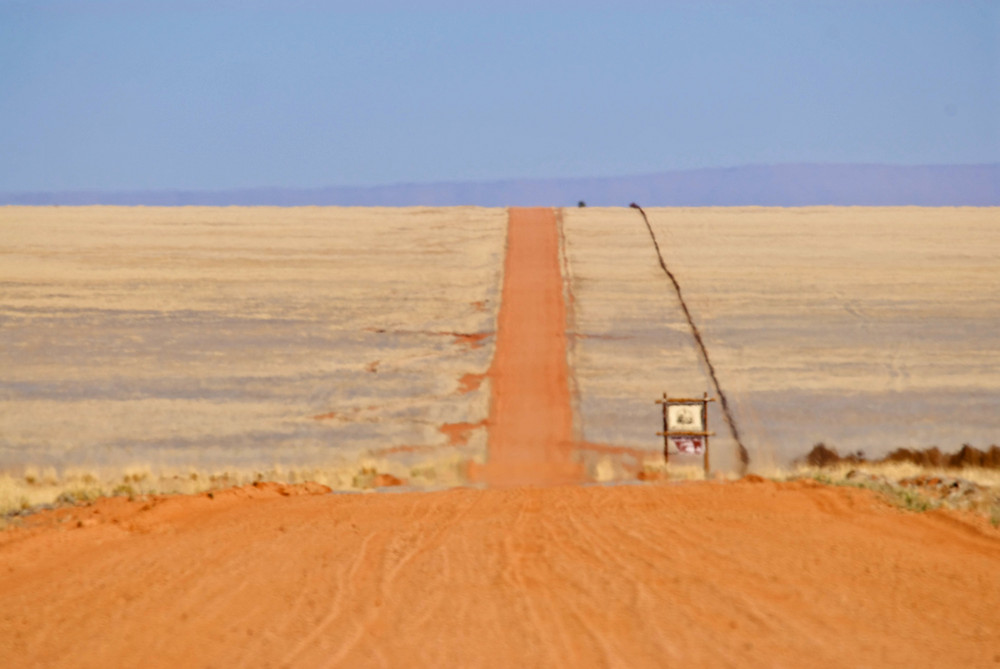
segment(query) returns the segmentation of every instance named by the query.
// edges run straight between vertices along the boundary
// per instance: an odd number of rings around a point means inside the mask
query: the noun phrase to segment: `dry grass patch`
[[[91,502],[102,497],[124,496],[131,499],[142,495],[195,494],[261,482],[293,484],[315,482],[341,492],[374,490],[380,488],[403,485],[418,489],[432,489],[452,487],[467,484],[468,459],[457,455],[432,455],[422,460],[406,463],[385,458],[367,457],[355,462],[312,467],[241,467],[209,471],[192,468],[181,469],[175,468],[154,469],[146,466],[96,470],[68,469],[60,474],[55,468],[40,469],[28,466],[22,473],[0,472],[0,517],[4,525],[21,516],[46,508]]]
[[[826,467],[802,465],[789,469],[774,468],[756,473],[780,481],[810,479],[829,485],[863,488],[875,491],[900,508],[920,512],[941,508],[968,511],[987,516],[994,526],[1000,526],[1000,470],[972,467],[957,468],[925,467],[910,463],[860,463],[843,463]]]

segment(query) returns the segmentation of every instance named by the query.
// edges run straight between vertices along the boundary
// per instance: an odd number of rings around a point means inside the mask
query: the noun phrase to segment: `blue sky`
[[[545,177],[618,176],[688,168],[803,162],[833,163],[950,164],[1000,162],[1000,2],[872,0],[868,2],[512,2],[500,3],[416,2],[114,2],[0,2],[0,190],[147,189],[214,189],[265,186],[306,187]]]

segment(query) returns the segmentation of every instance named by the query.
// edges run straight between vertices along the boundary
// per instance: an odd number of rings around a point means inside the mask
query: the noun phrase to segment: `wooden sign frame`
[[[664,437],[664,461],[669,463],[669,449],[671,437],[699,437],[704,439],[703,467],[707,479],[709,472],[709,437],[714,436],[714,432],[708,431],[708,420],[707,403],[717,401],[705,392],[702,398],[670,398],[665,391],[660,399],[655,402],[662,405],[662,431],[656,433]],[[671,430],[668,415],[670,406],[697,406],[701,406],[701,430]]]

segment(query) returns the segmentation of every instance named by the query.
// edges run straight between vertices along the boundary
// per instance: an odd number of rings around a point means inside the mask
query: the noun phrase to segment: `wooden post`
[[[703,465],[704,469],[704,473],[706,480],[709,478],[709,444],[707,412],[708,392],[703,392],[702,411],[702,429],[705,433],[704,440],[704,460]]]
[[[668,432],[669,434],[668,423],[668,394],[663,391],[662,412],[662,417],[664,441],[664,460],[666,464],[669,464],[669,439]]]

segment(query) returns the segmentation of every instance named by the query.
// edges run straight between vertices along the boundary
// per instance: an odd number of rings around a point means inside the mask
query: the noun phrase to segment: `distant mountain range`
[[[1000,206],[1000,164],[935,166],[839,165],[802,164],[686,170],[628,177],[529,179],[483,182],[453,182],[362,187],[288,188],[256,188],[219,190],[74,191],[46,192],[0,192],[0,204],[39,205],[136,205],[161,206],[208,205],[216,206],[239,205],[303,206],[308,205],[371,206],[443,206],[466,205],[495,206],[574,206],[580,201],[599,206],[624,206],[634,201],[644,206],[735,206],[744,205],[783,206],[831,205],[888,206]]]

